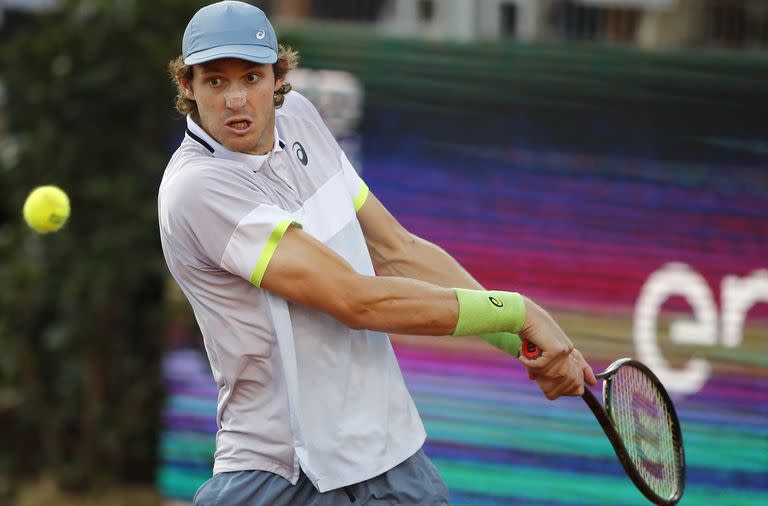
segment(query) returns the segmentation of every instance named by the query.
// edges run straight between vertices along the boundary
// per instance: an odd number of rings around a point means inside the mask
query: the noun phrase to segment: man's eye
[[[220,85],[221,83],[221,79],[217,78],[211,78],[210,80],[209,78],[209,83],[212,87],[216,87]]]
[[[259,80],[259,76],[256,74],[250,74],[247,79],[248,81],[249,82],[254,83],[258,81]]]

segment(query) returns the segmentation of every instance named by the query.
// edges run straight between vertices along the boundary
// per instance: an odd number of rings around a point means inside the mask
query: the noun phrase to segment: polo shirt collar
[[[237,161],[243,163],[254,170],[258,170],[267,158],[273,153],[282,151],[286,144],[279,137],[276,125],[274,135],[275,141],[273,149],[270,153],[263,155],[255,155],[244,153],[231,151],[217,141],[204,131],[202,127],[193,120],[191,114],[188,114],[186,118],[187,124],[186,133],[191,139],[199,144],[210,153],[213,157]]]

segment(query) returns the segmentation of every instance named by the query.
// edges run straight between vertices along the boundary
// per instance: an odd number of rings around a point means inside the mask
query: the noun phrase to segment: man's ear
[[[190,100],[195,100],[194,93],[188,80],[181,77],[176,77],[177,82],[183,91],[186,98]]]

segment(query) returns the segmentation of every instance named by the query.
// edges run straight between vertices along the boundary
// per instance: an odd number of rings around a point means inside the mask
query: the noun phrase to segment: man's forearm
[[[447,287],[477,289],[484,289],[482,285],[476,280],[450,255],[443,249],[433,243],[412,235],[397,252],[390,252],[387,258],[379,257],[372,251],[377,272],[382,276],[399,276],[426,281],[439,286]],[[482,334],[480,337],[490,344],[512,355],[517,355],[520,345],[520,341],[516,336],[506,332]]]
[[[382,276],[398,276],[421,280],[444,287],[483,289],[482,285],[473,278],[456,260],[440,247],[416,236],[411,235],[411,239],[404,244],[399,250],[386,256],[372,255],[377,273]]]

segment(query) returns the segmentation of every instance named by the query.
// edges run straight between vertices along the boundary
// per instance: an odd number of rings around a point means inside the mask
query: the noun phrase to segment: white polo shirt
[[[375,273],[356,214],[369,193],[311,103],[293,90],[276,113],[276,144],[271,154],[257,156],[229,151],[204,132],[191,118],[187,117],[187,134],[165,170],[158,197],[161,242],[169,270],[190,302],[199,325],[218,390],[216,452],[213,472],[256,470],[271,471],[295,483],[301,468],[321,492],[363,481],[387,471],[415,453],[425,441],[424,428],[403,380],[387,334],[349,328],[329,315],[290,302],[259,287],[264,272],[287,227],[295,224],[343,257],[358,272],[372,277]]]

